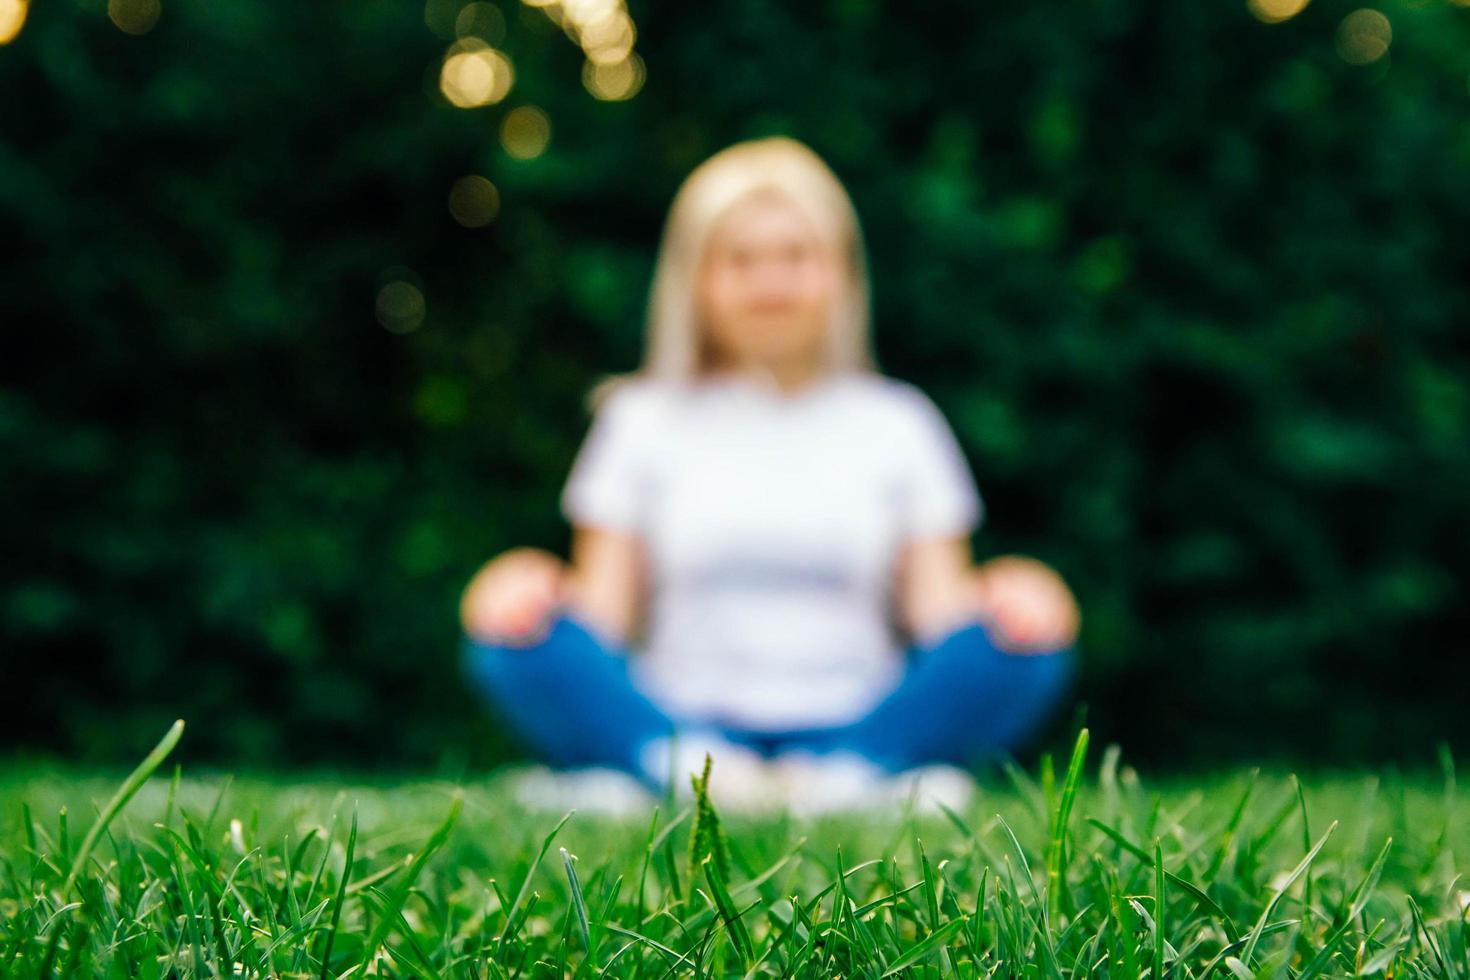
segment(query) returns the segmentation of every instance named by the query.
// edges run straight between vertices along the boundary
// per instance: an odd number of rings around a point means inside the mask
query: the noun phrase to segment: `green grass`
[[[0,976],[334,976],[372,974],[436,977],[746,976],[1245,977],[1470,977],[1469,885],[1458,871],[1470,832],[1456,817],[1452,768],[1441,778],[1354,774],[1297,782],[1289,775],[1222,774],[1146,787],[1112,749],[1034,777],[1019,771],[986,786],[966,813],[879,812],[806,820],[719,815],[706,800],[625,820],[520,811],[502,774],[460,785],[429,781],[385,785],[180,777],[165,765],[149,778],[166,745],[123,785],[75,773],[16,769],[0,775]]]

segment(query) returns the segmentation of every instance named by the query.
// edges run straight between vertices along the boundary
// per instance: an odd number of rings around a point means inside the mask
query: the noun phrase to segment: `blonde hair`
[[[644,358],[636,372],[606,378],[592,390],[589,401],[593,409],[619,384],[638,377],[680,383],[693,382],[703,367],[702,325],[698,308],[698,272],[707,243],[718,223],[732,208],[754,196],[776,193],[800,209],[836,249],[846,274],[846,287],[831,307],[822,364],[829,371],[876,371],[870,338],[870,288],[865,247],[856,211],[848,194],[829,166],[804,143],[789,137],[775,136],[736,143],[709,157],[689,174],[675,195],[664,226],[649,297]]]

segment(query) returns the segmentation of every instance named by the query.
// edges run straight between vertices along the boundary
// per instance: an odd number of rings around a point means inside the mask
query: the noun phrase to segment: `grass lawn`
[[[986,783],[968,812],[927,814],[895,809],[806,820],[721,816],[705,801],[664,806],[629,819],[523,811],[500,774],[460,785],[178,777],[163,744],[129,781],[31,768],[0,773],[0,976],[338,976],[367,973],[432,977],[572,976],[1069,977],[1470,977],[1470,884],[1461,877],[1470,831],[1456,816],[1453,775],[1348,774],[1296,782],[1290,775],[1241,772],[1147,785],[1110,749],[1060,761],[1054,776],[1013,771]]]

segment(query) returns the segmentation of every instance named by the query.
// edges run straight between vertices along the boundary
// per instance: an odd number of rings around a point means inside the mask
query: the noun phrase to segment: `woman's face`
[[[835,252],[801,211],[778,194],[763,194],[740,203],[721,219],[710,238],[700,267],[699,292],[705,338],[720,365],[752,363],[774,368],[808,367],[817,361],[825,344],[829,312],[843,285],[844,274]]]

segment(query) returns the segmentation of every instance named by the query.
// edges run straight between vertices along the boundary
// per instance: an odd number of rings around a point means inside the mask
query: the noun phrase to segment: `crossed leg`
[[[1013,654],[997,648],[986,625],[972,621],[930,645],[911,650],[910,666],[899,684],[862,717],[846,725],[777,733],[715,728],[725,737],[770,755],[788,749],[853,751],[894,772],[940,761],[963,766],[978,757],[1015,750],[1039,728],[1069,689],[1077,664],[1073,648],[1033,654]],[[628,771],[647,781],[657,782],[662,774],[647,772],[641,752],[652,742],[688,730],[640,691],[629,676],[626,652],[607,644],[573,617],[560,615],[540,642],[523,648],[466,640],[466,667],[473,682],[493,701],[541,757],[558,766],[608,766]]]

